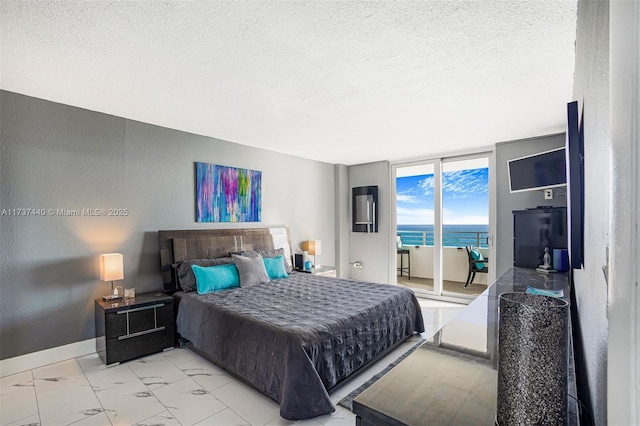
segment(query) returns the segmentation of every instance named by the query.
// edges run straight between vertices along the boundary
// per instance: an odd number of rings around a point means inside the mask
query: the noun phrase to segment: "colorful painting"
[[[261,172],[252,170],[196,162],[196,222],[261,222]]]

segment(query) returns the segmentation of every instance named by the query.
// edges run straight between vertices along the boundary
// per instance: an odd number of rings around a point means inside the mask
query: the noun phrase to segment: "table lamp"
[[[123,255],[119,253],[112,253],[108,254],[104,254],[100,255],[100,281],[111,281],[111,294],[103,296],[104,300],[108,301],[122,298],[122,295],[114,290],[113,281],[116,280],[121,280],[124,278],[123,265]]]
[[[316,260],[315,256],[321,254],[321,241],[319,240],[311,240],[303,242],[303,248],[302,246],[303,251],[305,251],[314,256],[314,267],[317,268],[321,266],[318,264],[316,264]]]

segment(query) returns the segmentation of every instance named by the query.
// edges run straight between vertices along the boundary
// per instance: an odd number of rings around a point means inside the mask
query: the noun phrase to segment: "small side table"
[[[110,301],[99,299],[95,300],[96,350],[106,365],[117,363],[158,352],[174,347],[175,337],[174,298],[159,292],[137,294],[135,298]]]
[[[333,266],[320,266],[318,267],[314,267],[310,270],[298,270],[298,272],[309,273],[313,275],[323,276],[336,277],[336,268]]]

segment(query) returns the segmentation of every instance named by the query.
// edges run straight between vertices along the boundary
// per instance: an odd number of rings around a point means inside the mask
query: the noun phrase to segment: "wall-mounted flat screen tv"
[[[508,169],[510,189],[511,193],[524,191],[541,190],[555,187],[566,186],[567,181],[566,176],[566,159],[565,148],[559,148],[524,157],[513,159],[508,161]]]
[[[569,249],[571,265],[572,269],[581,269],[584,259],[584,242],[583,238],[584,230],[584,127],[581,110],[579,120],[579,106],[577,100],[567,104],[567,122],[566,143],[568,171],[568,188],[567,201],[570,224],[569,231],[570,245]]]

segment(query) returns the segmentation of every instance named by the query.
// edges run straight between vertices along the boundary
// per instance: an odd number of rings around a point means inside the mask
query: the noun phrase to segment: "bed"
[[[291,420],[305,419],[335,411],[328,392],[417,332],[424,332],[424,327],[419,304],[412,291],[402,287],[327,277],[292,271],[289,231],[285,227],[221,230],[159,231],[162,270],[165,291],[173,293],[177,303],[177,330],[181,338],[189,340],[194,350],[279,403],[281,417]],[[251,256],[259,252],[267,259],[270,253],[283,253],[288,273],[287,278],[277,278],[265,283],[200,294],[196,291],[181,291],[180,265],[189,264],[194,259],[228,259],[231,252]]]

